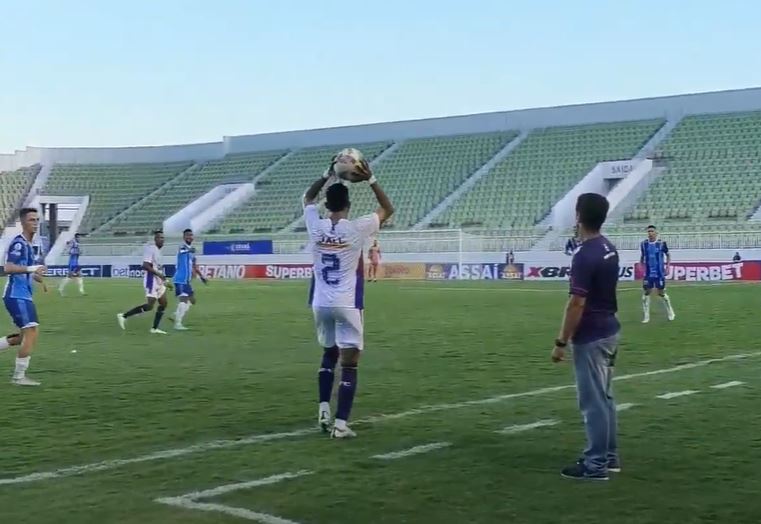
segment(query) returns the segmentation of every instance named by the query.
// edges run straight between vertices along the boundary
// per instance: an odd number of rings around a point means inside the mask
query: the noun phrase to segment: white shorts
[[[147,298],[160,299],[166,292],[166,287],[164,282],[154,276],[151,278],[144,278],[144,287]]]
[[[332,307],[315,307],[313,310],[318,342],[322,348],[328,348],[336,346],[341,349],[354,348],[363,350],[363,313],[360,309]]]

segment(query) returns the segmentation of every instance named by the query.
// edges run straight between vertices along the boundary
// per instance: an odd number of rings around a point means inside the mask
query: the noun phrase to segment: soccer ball
[[[364,158],[362,152],[354,148],[345,148],[336,155],[334,170],[335,174],[341,179],[351,182],[355,182],[359,181],[355,171],[357,166],[361,163]]]

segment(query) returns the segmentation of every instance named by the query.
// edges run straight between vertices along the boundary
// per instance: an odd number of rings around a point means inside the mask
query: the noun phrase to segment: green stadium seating
[[[552,206],[599,162],[632,158],[663,124],[662,120],[642,121],[550,128],[534,131],[509,155],[474,185],[472,189],[449,208],[432,226],[494,228],[505,230],[516,228],[529,228],[539,223],[549,212]]]
[[[746,222],[761,202],[761,112],[721,115],[698,115],[684,118],[661,147],[668,170],[654,181],[632,210],[624,216],[625,225],[611,228],[618,232],[631,228],[641,230],[651,221],[663,228],[686,231],[755,228],[757,224]]]
[[[385,226],[402,230],[410,228],[420,221],[425,215],[451,193],[506,145],[517,136],[518,132],[502,132],[418,139],[405,141],[393,152],[379,162],[374,171],[396,208],[395,215]],[[364,184],[351,185],[352,214],[356,216],[370,212],[378,206],[370,189]]]
[[[16,220],[16,212],[22,203],[24,197],[28,192],[35,178],[40,170],[41,166],[37,165],[8,172],[0,172],[0,223],[4,226]]]
[[[257,175],[284,155],[286,151],[280,150],[243,154],[229,155],[220,160],[211,161],[204,164],[198,169],[187,170],[163,186],[157,191],[130,208],[100,229],[97,234],[115,233],[128,234],[148,231],[161,225],[164,220],[218,185],[249,182]]]
[[[100,165],[58,164],[54,166],[43,191],[47,195],[77,196],[82,195],[90,195],[89,207],[80,228],[80,232],[88,234],[166,183],[191,166],[190,162],[154,164],[106,164]]]
[[[255,195],[248,201],[229,215],[216,227],[216,231],[228,233],[275,232],[287,226],[302,214],[300,199],[310,183],[320,176],[328,166],[334,154],[345,146],[327,146],[303,149],[295,151],[280,163],[257,183]],[[361,150],[369,162],[389,147],[390,142],[350,145]]]

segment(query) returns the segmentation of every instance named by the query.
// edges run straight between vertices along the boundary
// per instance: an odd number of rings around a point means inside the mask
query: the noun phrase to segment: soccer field
[[[560,479],[559,470],[577,458],[584,441],[570,364],[551,364],[549,356],[566,298],[565,285],[491,282],[386,282],[367,285],[366,341],[353,417],[357,440],[332,441],[316,430],[316,373],[322,353],[315,342],[305,282],[217,282],[197,287],[199,304],[185,317],[189,332],[149,336],[151,315],[129,320],[127,332],[119,330],[114,316],[142,300],[139,280],[87,280],[87,297],[40,294],[41,342],[33,358],[29,375],[44,382],[39,389],[4,385],[0,448],[0,510],[2,522],[41,523],[336,523],[572,523],[576,522],[657,523],[757,523],[761,518],[761,418],[757,401],[761,383],[760,294],[757,285],[672,286],[670,291],[678,319],[669,324],[655,299],[651,324],[642,326],[637,283],[624,283],[618,298],[624,330],[616,381],[623,471],[606,483],[581,483]],[[13,355],[4,353],[0,362],[10,377]],[[4,316],[0,328],[10,332],[10,321]]]

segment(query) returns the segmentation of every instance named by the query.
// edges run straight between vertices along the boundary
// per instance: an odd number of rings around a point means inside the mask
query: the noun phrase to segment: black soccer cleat
[[[588,469],[582,461],[571,466],[564,468],[561,472],[561,476],[564,478],[576,480],[585,480],[606,481],[610,479],[606,471],[593,472]]]

